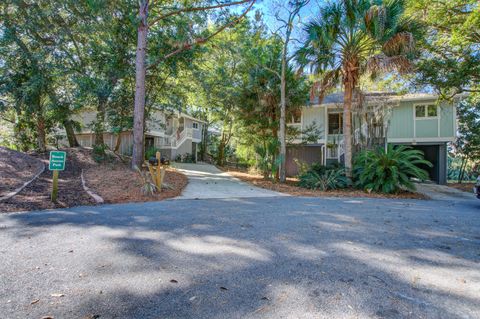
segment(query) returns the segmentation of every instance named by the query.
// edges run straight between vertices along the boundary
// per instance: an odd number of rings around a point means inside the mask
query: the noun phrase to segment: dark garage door
[[[437,183],[442,184],[446,184],[447,165],[447,161],[446,144],[445,143],[437,145],[411,145],[412,148],[422,151],[426,160],[430,161],[433,165],[433,167],[421,166],[421,168],[425,169],[429,174],[431,180]]]
[[[292,146],[287,148],[286,165],[286,172],[287,176],[294,176],[298,175],[298,168],[294,160],[297,159],[308,164],[317,163],[322,163],[322,145],[316,145],[314,146]]]

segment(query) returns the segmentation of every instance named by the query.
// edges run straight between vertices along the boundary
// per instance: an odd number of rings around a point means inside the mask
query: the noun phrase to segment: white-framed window
[[[341,113],[329,113],[328,116],[328,134],[331,135],[343,134],[343,114]]]
[[[198,129],[199,127],[199,126],[198,122],[193,122],[192,125],[193,129]]]
[[[301,124],[302,116],[302,111],[301,109],[297,109],[292,112],[291,113],[287,118],[287,123],[290,124]]]
[[[437,105],[433,104],[421,104],[419,105],[415,105],[415,118],[420,119],[437,118],[438,116],[438,110]]]

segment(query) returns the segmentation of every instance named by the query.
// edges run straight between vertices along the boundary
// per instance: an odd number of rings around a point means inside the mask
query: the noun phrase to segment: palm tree
[[[318,18],[308,23],[306,27],[307,39],[303,46],[298,53],[298,62],[303,66],[309,66],[312,72],[321,78],[319,85],[321,101],[326,91],[341,83],[344,90],[343,126],[345,158],[345,167],[349,175],[351,175],[352,161],[351,115],[353,94],[358,85],[360,77],[367,72],[374,76],[381,71],[397,70],[403,72],[410,70],[411,66],[409,56],[413,51],[414,43],[412,33],[408,31],[409,23],[403,18],[404,6],[404,0],[343,0],[323,7]]]

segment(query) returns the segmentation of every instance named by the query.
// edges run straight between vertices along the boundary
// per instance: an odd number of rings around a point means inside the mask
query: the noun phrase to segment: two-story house
[[[198,144],[202,142],[204,121],[200,120],[181,112],[171,112],[158,110],[154,110],[151,115],[146,121],[145,140],[145,150],[153,147],[160,150],[163,156],[170,159],[174,159],[178,155],[192,154],[196,156],[199,149]],[[90,111],[85,111],[73,117],[73,119],[80,123],[81,129],[76,135],[77,140],[82,147],[93,147],[95,136],[92,126],[96,118],[96,112]],[[120,154],[131,155],[133,146],[133,132],[130,130],[123,132],[119,135],[114,133],[107,127],[103,137],[106,145],[112,150],[117,147]]]
[[[400,95],[392,93],[368,93],[362,95],[361,107],[357,107],[360,103],[356,101],[352,110],[352,139],[354,148],[359,145],[366,136],[368,140],[375,140],[376,145],[399,144],[407,145],[424,152],[425,158],[433,164],[432,168],[425,167],[429,173],[431,180],[441,184],[446,184],[447,172],[447,143],[454,141],[456,137],[456,108],[453,103],[439,102],[437,96],[430,94],[414,94]],[[327,164],[333,162],[341,162],[343,158],[343,93],[336,93],[325,96],[320,104],[317,96],[311,96],[310,104],[302,108],[300,112],[289,119],[289,126],[298,128],[298,131],[305,131],[314,124],[318,130],[318,139],[314,142],[305,143],[303,136],[299,135],[287,149],[287,175],[294,176],[299,172],[294,158],[309,164],[316,162]]]

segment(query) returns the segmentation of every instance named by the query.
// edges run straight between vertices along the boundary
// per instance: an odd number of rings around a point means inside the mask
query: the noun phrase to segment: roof
[[[401,100],[415,101],[416,100],[430,100],[439,98],[436,94],[421,93],[405,94],[401,94],[394,92],[363,92],[363,98],[367,101],[392,100],[396,101]],[[326,95],[320,103],[318,95],[316,96],[310,101],[310,105],[331,104],[344,104],[344,92],[337,92],[330,94]]]
[[[179,115],[179,117],[182,117],[190,119],[197,122],[207,123],[207,122],[191,116],[185,113],[180,112]]]

